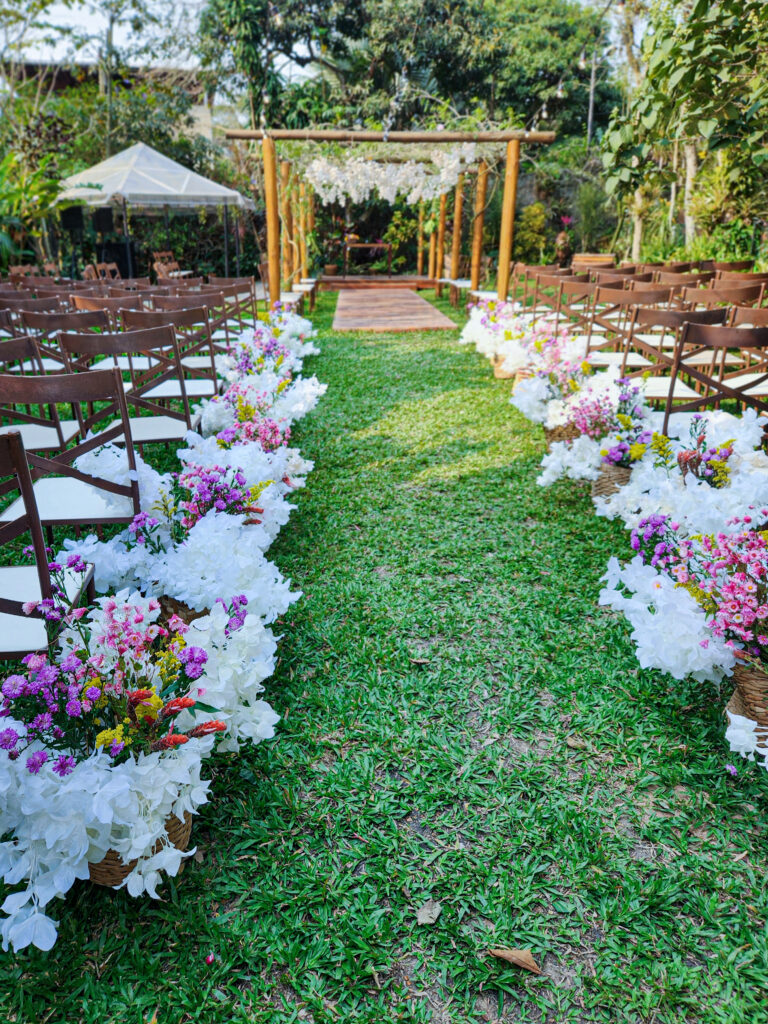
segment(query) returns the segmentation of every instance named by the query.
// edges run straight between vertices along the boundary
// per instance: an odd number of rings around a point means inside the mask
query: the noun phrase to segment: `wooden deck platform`
[[[388,277],[380,275],[349,275],[345,277],[341,275],[331,276],[321,275],[319,279],[319,286],[322,290],[329,291],[383,289],[395,289],[426,290],[436,288],[436,279],[424,276],[408,275]]]
[[[440,329],[458,329],[456,324],[411,289],[391,289],[356,291],[340,291],[332,328],[340,331],[361,330],[375,332],[395,332]]]

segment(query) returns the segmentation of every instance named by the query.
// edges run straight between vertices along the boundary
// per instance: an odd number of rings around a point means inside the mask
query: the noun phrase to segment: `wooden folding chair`
[[[753,272],[726,270],[717,270],[715,278],[715,286],[718,287],[722,284],[753,284],[758,282],[763,283],[768,282],[768,273],[762,272]]]
[[[91,296],[74,293],[69,296],[73,309],[87,311],[96,311],[100,310],[106,312],[114,329],[119,329],[124,320],[122,312],[126,310],[140,310],[144,309],[143,293],[134,293],[129,296],[112,297],[100,296]]]
[[[656,283],[674,286],[678,292],[684,287],[704,284],[710,281],[714,278],[714,271],[690,272],[666,271],[656,271],[655,276]]]
[[[560,326],[562,320],[567,320],[566,325],[575,333],[580,332],[588,337],[592,315],[592,307],[597,285],[589,281],[562,279],[559,287],[560,293],[556,313],[556,327]]]
[[[732,400],[742,407],[749,406],[764,414],[768,412],[768,371],[768,327],[743,328],[736,326],[713,326],[688,322],[684,324],[674,355],[672,371],[672,383],[684,377],[697,384],[698,392],[676,408],[677,412],[694,411],[708,405],[719,407],[723,401]],[[748,356],[755,363],[749,371],[727,372],[727,357],[735,349]],[[671,401],[668,397],[665,408],[663,431],[666,434],[671,410]],[[702,369],[702,359],[693,363],[683,356],[698,355],[710,364],[708,370]]]
[[[258,306],[256,292],[256,282],[254,277],[219,277],[209,274],[208,283],[212,288],[221,289],[238,289],[233,295],[238,298],[240,306],[238,318],[241,322],[245,321],[247,326],[252,324],[257,318]],[[312,305],[313,290],[310,294],[310,304]]]
[[[689,311],[675,309],[649,308],[638,304],[632,310],[630,324],[624,344],[624,351],[626,358],[622,360],[621,375],[630,377],[645,376],[650,378],[646,383],[646,395],[649,400],[657,401],[666,400],[675,349],[679,341],[683,325],[688,321],[710,325],[723,325],[727,313],[724,309]],[[631,354],[640,355],[648,361],[644,369],[632,368]],[[679,381],[678,394],[682,397],[690,397],[694,392]],[[696,354],[685,351],[682,356],[696,362]],[[643,301],[641,292],[638,301]]]
[[[109,329],[109,318],[105,311],[94,311],[43,313],[24,311],[20,314],[21,323],[24,329],[35,337],[41,354],[44,372],[61,373],[65,371],[64,360],[58,344],[58,334],[62,331],[74,331],[81,332],[87,330],[104,331]]]
[[[123,322],[126,330],[144,329],[152,327],[169,326],[173,328],[178,342],[184,379],[168,379],[150,389],[145,396],[158,400],[180,399],[185,394],[191,399],[211,397],[218,393],[220,384],[215,365],[215,354],[207,307],[199,305],[180,310],[124,311]]]
[[[0,546],[9,544],[25,534],[29,534],[35,565],[3,564],[0,568],[0,659],[19,659],[34,651],[43,651],[48,647],[49,639],[43,614],[37,610],[24,614],[23,605],[55,599],[49,567],[49,560],[35,498],[33,482],[21,436],[15,431],[0,436],[0,502],[4,504],[11,500],[14,516],[0,523]],[[64,594],[57,593],[55,600],[69,608],[76,607],[85,594],[90,602],[93,598],[93,567],[83,574],[62,568]],[[9,499],[14,493],[18,495],[15,500]]]
[[[0,339],[11,338],[17,336],[20,332],[16,323],[9,310],[0,309]]]
[[[589,356],[592,365],[605,367],[622,365],[631,369],[649,367],[649,360],[640,353],[626,353],[626,342],[631,325],[632,310],[640,304],[647,307],[669,308],[673,290],[667,287],[645,288],[640,292],[631,289],[599,287],[595,290],[586,340],[585,356]]]
[[[624,282],[624,287],[630,287],[637,282],[650,283],[654,280],[652,272],[641,272],[623,273],[620,268],[612,270],[596,270],[591,272],[590,276],[592,280],[599,284],[611,287],[620,287],[622,282]]]
[[[574,275],[567,273],[550,274],[552,273],[537,272],[533,277],[532,303],[529,305],[527,301],[529,293],[529,279],[525,279],[522,303],[525,313],[531,315],[535,321],[541,317],[556,316],[561,303],[561,286],[564,281],[576,281],[583,282],[588,280],[588,274]]]
[[[96,334],[60,334],[59,341],[69,371],[75,373],[101,371],[109,365],[129,374],[130,386],[125,392],[126,405],[136,410],[136,416],[129,416],[130,433],[136,446],[182,440],[192,425],[190,410],[176,334],[171,326],[158,326],[141,330]],[[161,406],[151,397],[157,388],[169,381],[180,384],[181,412],[169,405]],[[120,425],[119,419],[107,423],[107,430]],[[116,404],[109,412],[113,415],[118,411]],[[115,443],[123,443],[121,436]]]
[[[83,373],[39,376],[0,375],[0,405],[6,409],[35,404],[51,407],[66,404],[73,407],[79,428],[75,443],[46,454],[27,453],[40,520],[44,527],[63,526],[104,525],[130,522],[140,510],[135,457],[121,374],[114,368]],[[128,484],[120,484],[79,471],[73,464],[77,458],[118,438],[125,444],[130,480]],[[0,511],[0,523],[14,521],[20,510],[20,499]],[[97,430],[104,417],[111,417],[114,408],[119,409],[119,420],[105,429]]]

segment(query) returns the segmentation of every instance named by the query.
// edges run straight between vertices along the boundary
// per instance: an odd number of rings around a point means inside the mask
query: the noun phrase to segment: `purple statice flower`
[[[27,758],[26,765],[29,772],[34,775],[38,774],[41,769],[48,759],[48,753],[44,751],[36,751]]]
[[[71,774],[75,766],[75,758],[71,755],[61,754],[56,760],[52,768],[53,772],[63,778],[67,775]]]

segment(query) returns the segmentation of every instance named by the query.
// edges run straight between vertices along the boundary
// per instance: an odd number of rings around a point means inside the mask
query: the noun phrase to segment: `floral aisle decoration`
[[[313,466],[285,442],[292,423],[313,408],[325,387],[299,377],[303,356],[316,351],[311,323],[281,310],[266,325],[258,324],[231,345],[218,369],[233,390],[233,404],[259,394],[258,423],[270,418],[279,426],[282,444],[258,434],[231,439],[191,432],[179,452],[180,471],[160,474],[138,457],[136,470],[143,513],[121,534],[103,542],[93,536],[67,541],[57,561],[67,572],[93,562],[97,590],[118,592],[99,598],[92,612],[77,611],[46,660],[31,661],[4,686],[5,719],[0,730],[0,832],[0,870],[7,884],[22,887],[6,898],[0,932],[5,946],[50,948],[56,937],[56,922],[45,910],[51,902],[111,859],[122,866],[122,883],[132,895],[156,896],[161,874],[176,874],[185,856],[167,822],[185,823],[209,797],[201,765],[217,740],[228,751],[273,737],[278,717],[262,697],[265,680],[274,672],[277,641],[269,625],[299,596],[264,554],[291,511],[290,496]],[[111,444],[83,455],[83,471],[96,464],[103,477],[125,482],[130,472],[124,452]],[[160,619],[160,596],[171,596],[195,611],[194,622],[173,614]],[[53,606],[42,611],[54,622],[64,613]]]
[[[183,853],[171,846],[165,828],[167,817],[191,814],[205,799],[207,786],[200,779],[200,762],[216,734],[226,729],[225,723],[208,715],[210,708],[189,693],[206,668],[208,652],[185,641],[186,625],[179,620],[166,629],[158,625],[159,603],[126,593],[99,601],[89,615],[83,608],[65,614],[59,648],[55,655],[32,654],[23,659],[24,671],[8,675],[2,685],[3,728],[0,732],[0,786],[6,795],[0,817],[6,839],[0,846],[0,869],[7,884],[27,883],[7,897],[1,909],[8,915],[0,926],[4,947],[18,949],[32,943],[46,950],[56,939],[56,923],[43,912],[51,899],[65,894],[77,878],[88,878],[89,868],[114,849],[125,865],[124,882],[134,896],[146,890],[154,894],[159,870],[177,872]],[[127,791],[125,782],[148,763],[158,773],[154,800],[145,785],[141,798]],[[131,804],[144,799],[135,821],[115,825],[115,805],[109,802],[113,791]],[[59,785],[71,799],[70,777],[82,785],[87,777],[93,785],[68,806],[60,801]],[[186,777],[177,778],[173,800],[168,800],[167,779],[176,777],[179,749],[188,746],[191,753],[181,759]],[[184,711],[188,717],[187,728],[179,728],[178,717]],[[37,808],[38,820],[25,811],[25,806]]]

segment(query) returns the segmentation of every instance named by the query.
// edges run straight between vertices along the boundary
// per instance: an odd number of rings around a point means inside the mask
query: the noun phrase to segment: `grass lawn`
[[[543,435],[508,406],[510,382],[493,380],[486,360],[457,345],[454,332],[334,337],[329,329],[336,296],[321,296],[316,317],[324,355],[306,366],[330,384],[328,394],[295,435],[317,467],[270,556],[306,595],[284,620],[280,667],[265,694],[283,717],[277,739],[238,757],[213,759],[213,797],[192,832],[199,852],[156,903],[79,883],[60,910],[60,938],[51,953],[0,954],[0,1020],[25,1024],[193,1024],[293,1022],[610,1022],[742,1024],[765,1019],[768,964],[766,918],[767,773],[739,761],[736,779],[726,774],[721,697],[711,686],[677,683],[638,668],[625,622],[597,607],[599,580],[609,556],[629,551],[624,529],[594,517],[586,488],[567,482],[545,491],[534,484]],[[537,977],[486,954],[491,947],[530,948],[544,973]],[[443,908],[434,924],[417,924],[417,911],[431,898]]]

